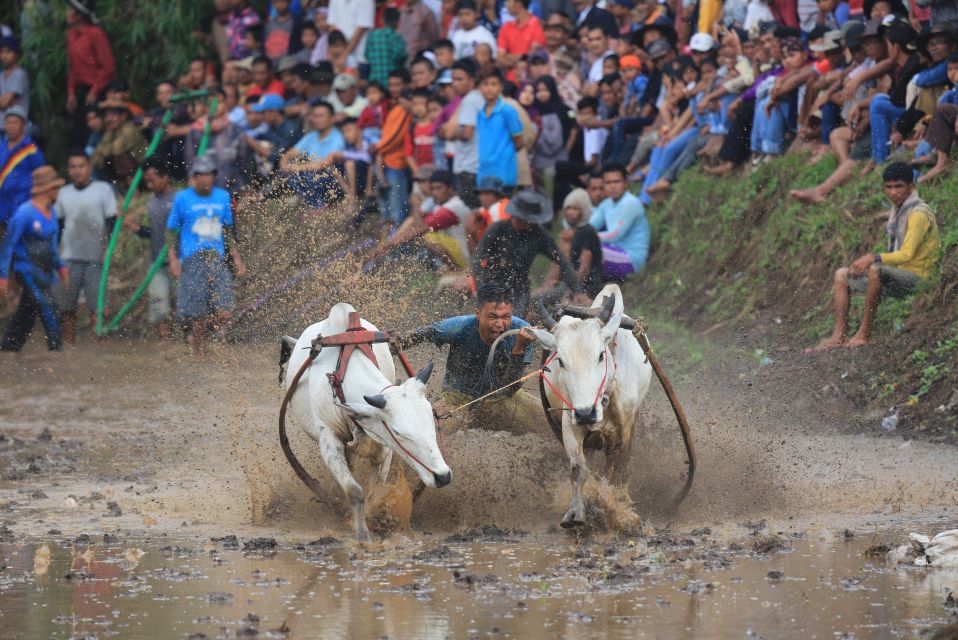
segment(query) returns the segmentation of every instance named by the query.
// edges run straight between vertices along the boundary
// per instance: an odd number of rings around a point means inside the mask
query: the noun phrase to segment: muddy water
[[[614,542],[576,544],[567,537],[533,536],[487,528],[452,537],[433,535],[391,541],[385,549],[363,549],[328,538],[305,544],[281,542],[274,548],[245,549],[250,540],[212,542],[195,538],[169,539],[159,543],[137,538],[70,541],[58,537],[30,544],[0,544],[0,638],[174,638],[178,637],[401,638],[559,637],[568,638],[835,638],[917,637],[950,618],[944,599],[958,581],[958,575],[936,570],[898,569],[862,554],[876,539],[868,533],[777,536],[760,530],[731,545],[704,531]],[[761,556],[753,547],[771,540],[784,545]]]

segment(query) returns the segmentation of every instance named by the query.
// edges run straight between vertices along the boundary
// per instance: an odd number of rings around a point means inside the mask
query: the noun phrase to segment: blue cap
[[[261,113],[268,110],[281,111],[285,105],[285,100],[280,95],[273,93],[268,93],[263,95],[257,103],[252,107],[252,111],[256,113]]]
[[[19,41],[16,37],[10,36],[6,36],[1,38],[0,39],[0,48],[8,48],[14,51],[19,54],[20,52],[20,45]]]

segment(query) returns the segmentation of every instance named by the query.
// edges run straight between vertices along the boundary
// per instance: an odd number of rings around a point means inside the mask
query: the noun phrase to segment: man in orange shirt
[[[271,93],[284,97],[285,91],[285,87],[282,82],[273,75],[271,64],[269,60],[264,56],[259,56],[252,61],[252,68],[251,72],[253,84],[245,93],[247,103],[251,103],[257,101],[261,96]]]
[[[507,70],[510,80],[514,74],[514,68],[522,56],[528,55],[535,46],[545,47],[545,36],[540,21],[528,11],[530,0],[506,0],[507,11],[514,16],[515,20],[504,23],[499,31],[497,43],[498,47],[497,61],[500,67]]]
[[[410,180],[404,150],[412,119],[411,108],[411,92],[404,90],[397,103],[388,113],[383,126],[381,142],[370,149],[371,155],[379,154],[384,169],[383,173],[384,183],[387,193],[380,203],[381,215],[398,227],[408,215],[408,196],[410,189]]]

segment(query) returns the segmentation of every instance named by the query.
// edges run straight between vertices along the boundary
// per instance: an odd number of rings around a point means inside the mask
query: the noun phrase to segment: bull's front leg
[[[346,495],[352,507],[355,530],[356,540],[360,542],[371,542],[371,538],[364,519],[364,506],[365,498],[363,489],[353,476],[347,462],[344,443],[327,428],[322,428],[319,432],[318,442],[320,446],[321,457]]]
[[[568,509],[560,523],[563,528],[570,528],[585,524],[585,510],[582,495],[582,487],[588,472],[583,447],[585,428],[575,424],[570,414],[566,412],[563,416],[563,443],[570,461],[571,469],[572,496]]]

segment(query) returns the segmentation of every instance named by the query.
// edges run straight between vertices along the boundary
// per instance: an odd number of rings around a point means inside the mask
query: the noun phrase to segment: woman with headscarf
[[[555,166],[557,162],[568,160],[570,147],[574,141],[575,121],[570,115],[568,108],[560,97],[555,79],[550,76],[542,76],[535,82],[535,108],[541,121],[540,132],[533,151],[533,166],[539,175],[539,179],[545,193],[552,199],[554,188]]]
[[[579,188],[570,192],[564,200],[560,217],[564,227],[559,236],[557,244],[560,250],[570,261],[576,273],[577,282],[581,290],[590,300],[597,296],[603,285],[603,263],[602,246],[596,229],[588,223],[593,211],[591,200],[586,190]],[[559,284],[561,274],[558,266],[554,265],[541,289],[532,293],[534,298],[546,294]]]

